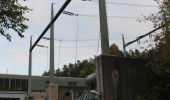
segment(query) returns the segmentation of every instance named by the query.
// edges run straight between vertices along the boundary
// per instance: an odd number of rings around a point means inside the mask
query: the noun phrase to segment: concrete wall
[[[46,100],[46,98],[48,98],[49,98],[49,99],[47,100],[52,100],[51,97],[53,98],[53,99],[58,100],[74,100],[79,96],[80,96],[81,93],[84,92],[85,89],[87,89],[87,87],[80,87],[66,86],[58,86],[60,87],[56,86],[58,87],[54,90],[50,90],[53,89],[54,89],[53,86],[47,90],[49,91],[53,91],[53,93],[51,94],[44,92],[32,92],[33,100]],[[66,92],[70,92],[70,95],[68,96],[66,96]],[[49,97],[45,97],[48,96],[46,95],[50,96],[50,98]]]
[[[61,91],[57,94],[59,95],[59,100],[74,100],[78,97],[79,97],[82,92],[84,92],[85,89],[87,89],[87,87],[82,88],[84,87],[70,87],[72,86],[68,87],[69,86],[65,87],[59,87],[59,91]],[[70,92],[70,95],[68,96],[66,96],[66,92]]]
[[[32,92],[32,94],[33,100],[46,100],[47,96],[46,92]]]
[[[137,92],[143,84],[143,74],[145,73],[145,69],[144,64],[145,66],[145,61],[141,59],[133,58],[126,58],[113,56],[101,55],[96,58],[96,64],[97,68],[96,72],[97,84],[97,91],[100,92],[101,96],[100,95],[100,100],[134,100],[135,97]]]
[[[10,91],[12,92],[6,91],[0,91],[0,98],[19,98],[21,100],[25,100],[25,98],[27,94],[26,92]]]
[[[58,89],[58,85],[54,84],[49,84],[47,90],[47,94],[48,100],[58,100],[58,93],[59,93]]]
[[[48,93],[44,91],[39,92],[37,91],[38,92],[33,91],[31,95],[32,95],[32,98],[30,99],[35,100],[48,100],[46,99],[51,100],[74,100],[79,96],[80,96],[81,93],[84,92],[85,89],[87,89],[87,87],[81,87],[65,86],[59,86],[59,88],[56,84],[55,86],[49,86],[47,90],[50,91],[52,91],[52,93]],[[0,98],[19,98],[21,100],[30,100],[27,95],[27,92],[13,91],[0,91]],[[68,96],[66,96],[66,92],[70,92],[70,95]]]

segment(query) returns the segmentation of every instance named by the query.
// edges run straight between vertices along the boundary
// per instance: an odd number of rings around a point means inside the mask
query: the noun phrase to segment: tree
[[[0,34],[7,38],[10,42],[11,40],[11,34],[6,31],[7,30],[12,30],[16,32],[21,38],[24,37],[23,32],[29,27],[23,23],[26,21],[28,21],[28,19],[24,17],[24,14],[29,12],[32,9],[30,9],[26,6],[21,6],[18,2],[17,0],[0,0],[0,27],[1,25],[0,30]]]
[[[88,59],[90,60],[85,60],[81,63],[83,63],[83,67],[80,71],[80,75],[78,76],[83,77],[85,77],[95,72],[95,68],[96,70],[94,59]]]
[[[109,50],[110,48],[110,54],[114,55],[121,56],[123,55],[122,51],[119,50],[118,46],[114,43],[110,46]]]
[[[160,11],[156,14],[155,15],[153,14],[146,19],[149,20],[153,22],[154,23],[154,27],[161,25],[166,24],[166,25],[159,33],[155,38],[156,39],[154,39],[156,43],[155,47],[151,49],[148,53],[148,59],[150,59],[150,64],[157,74],[165,73],[168,72],[169,74],[170,70],[170,45],[169,47],[170,41],[170,26],[169,28],[170,24],[169,25],[170,17],[170,1],[168,0],[155,0],[159,5]]]
[[[74,64],[69,63],[68,65],[64,65],[64,66],[61,72],[61,76],[64,77],[85,77],[89,75],[90,74],[94,73],[95,69],[95,66],[94,59],[90,58],[91,59],[82,60],[84,61],[79,61],[79,60]]]
[[[141,52],[137,49],[136,48],[133,52],[133,50],[129,50],[129,52],[127,52],[127,56],[130,57],[141,58],[145,58],[143,56],[145,55],[143,55],[145,51]]]
[[[94,73],[95,71],[95,60],[91,58],[90,59],[86,59],[82,61],[77,60],[76,64],[75,62],[74,64],[70,63],[68,65],[64,65],[62,69],[62,71],[59,67],[55,72],[55,76],[66,77],[79,77],[84,78],[90,74]],[[46,72],[46,71],[41,75],[45,76],[49,76],[49,72]]]
[[[69,74],[68,70],[69,72],[67,65],[64,65],[62,70],[61,75],[63,77],[68,77],[69,76],[68,72]]]
[[[75,72],[75,65],[70,63],[69,62],[68,69],[68,76],[73,77],[77,76]]]
[[[60,76],[61,75],[61,71],[60,68],[58,68],[55,73],[55,76]]]
[[[144,93],[140,96],[141,98],[137,100],[170,100],[170,95],[169,97],[170,89],[170,50],[170,31],[169,27],[170,15],[170,0],[154,0],[158,3],[160,11],[159,12],[155,14],[151,14],[149,17],[145,17],[145,19],[153,22],[154,27],[157,27],[161,25],[166,24],[164,28],[160,31],[158,33],[155,37],[154,39],[155,43],[155,47],[154,47],[146,53],[145,51],[145,56],[148,61],[147,67],[152,69],[153,77],[147,80],[148,82],[148,88],[146,88]],[[146,77],[148,77],[147,75]]]
[[[43,76],[49,76],[49,72],[45,71],[44,72],[42,75]]]

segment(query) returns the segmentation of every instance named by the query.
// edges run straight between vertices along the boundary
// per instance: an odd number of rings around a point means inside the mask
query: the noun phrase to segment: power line
[[[120,5],[125,6],[132,6],[136,7],[134,6],[139,7],[159,7],[155,5],[150,5],[140,4],[130,3],[126,3],[112,2],[106,2],[106,4]],[[97,1],[90,1],[93,2],[99,2]]]
[[[92,15],[82,14],[78,13],[80,14],[76,14],[72,12],[67,11],[63,11],[63,15],[64,14],[72,16],[76,16],[77,18],[77,16],[90,17],[99,17],[99,15]],[[124,16],[106,16],[109,18],[115,18],[128,19],[136,19],[140,17],[136,17]]]
[[[69,42],[75,42],[76,41],[81,42],[94,41],[99,41],[99,39],[76,39],[78,40],[74,39],[56,39],[55,37],[55,41]],[[119,37],[121,38],[111,38],[113,39],[110,38],[109,40],[121,40],[123,38]],[[132,39],[137,37],[134,36],[132,37],[126,37],[126,39]],[[43,37],[43,39],[48,40],[51,38],[45,37]]]
[[[95,48],[99,46],[96,45],[89,45],[85,46],[79,46],[76,48]],[[60,47],[56,46],[55,48],[75,48],[75,46],[64,46]]]
[[[122,5],[125,6],[132,6],[145,7],[159,7],[155,5],[150,5],[138,4],[125,3],[121,3],[113,2],[108,2],[107,4]]]
[[[134,17],[122,16],[108,16],[108,18],[113,18],[126,19],[138,19],[140,17]]]
[[[115,18],[119,19],[117,18],[122,19],[136,19],[140,17],[136,17],[124,16],[106,16],[109,18]],[[79,16],[86,17],[99,17],[99,15],[91,15],[83,14],[79,14]]]
[[[78,8],[91,9],[95,9],[95,10],[99,8],[93,7],[94,8],[90,7],[86,7],[82,5],[71,5],[69,6],[74,8]]]

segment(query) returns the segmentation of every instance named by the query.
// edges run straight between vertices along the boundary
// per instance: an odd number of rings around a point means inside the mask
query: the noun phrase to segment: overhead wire
[[[96,39],[78,39],[76,40],[76,39],[57,39],[56,37],[54,40],[56,41],[60,41],[61,40],[62,42],[75,42],[75,41],[78,41],[78,42],[87,42],[87,41],[98,41],[99,38]],[[121,40],[122,38],[120,37],[120,38],[113,38],[112,39],[111,38],[109,40]],[[137,38],[135,36],[132,36],[132,37],[126,37],[126,39],[133,39],[133,38]],[[47,38],[46,36],[45,38]],[[48,40],[48,39],[45,39]],[[111,34],[111,33],[110,33]],[[43,37],[44,38],[44,37]]]
[[[86,46],[79,46],[76,48],[96,48],[98,46],[96,45],[86,45],[88,46],[84,45]],[[75,48],[75,46],[63,46],[61,47],[55,46],[55,48]]]
[[[125,3],[111,2],[107,2],[107,4],[121,5],[126,6],[132,6],[147,7],[159,7],[154,5],[149,5],[137,4]],[[99,39],[95,40],[78,40],[78,32],[77,32],[76,36],[76,40],[61,40],[64,41],[76,41],[76,50],[75,61],[77,58],[77,49],[78,47],[77,48],[78,42],[79,41],[98,41],[98,43],[97,47],[99,47]],[[108,16],[108,18],[114,18],[129,19],[136,19],[139,17],[135,17],[121,16]],[[90,17],[99,17],[99,15],[91,15],[79,14],[79,16]],[[78,26],[78,21],[77,22],[77,28]],[[96,1],[91,1],[94,2],[98,2]],[[91,46],[89,47],[93,47],[95,46]],[[76,19],[78,20],[78,18]],[[77,30],[78,31],[78,27]],[[98,50],[97,51],[98,53]]]
[[[85,48],[83,47],[92,48],[96,48],[97,47],[96,55],[97,55],[99,51],[100,42],[100,38],[101,38],[99,33],[99,38],[97,39],[92,39],[82,40],[78,40],[78,16],[77,17],[77,29],[76,36],[76,40],[57,40],[60,41],[59,48],[58,46],[59,50],[59,54],[58,65],[59,68],[60,62],[60,53],[61,53],[60,49],[63,48],[76,48],[75,59],[75,63],[76,65],[77,55],[77,49],[80,48]],[[146,5],[134,4],[122,3],[118,3],[108,2],[108,4],[121,5],[129,6],[133,6],[148,7],[158,7],[156,6],[150,5]],[[90,45],[92,46],[79,46],[78,48],[78,41],[80,42],[81,41],[97,41],[97,46],[93,45],[94,46]],[[61,47],[61,41],[70,41],[68,42],[72,41],[76,41],[76,46],[74,47],[69,46],[71,47]],[[108,16],[108,18],[113,18],[128,19],[136,19],[139,17],[134,17],[120,16]],[[90,15],[80,14],[79,16],[90,17],[99,17],[99,15]],[[48,48],[47,50],[47,66],[48,64]]]
[[[106,4],[120,5],[124,6],[128,6],[141,7],[159,7],[155,5],[151,5],[139,4],[131,3],[127,3],[113,2],[106,2]],[[91,0],[91,2],[96,2],[97,4],[98,1]]]
[[[78,14],[78,16],[87,17],[98,17],[99,19],[99,15],[94,15],[82,14],[80,13],[76,14],[72,12],[64,11],[68,13],[64,13],[65,15],[70,14],[74,14],[70,16],[72,16],[76,17]],[[107,16],[107,18],[114,18],[119,19],[117,18],[124,19],[136,19],[140,17],[128,16]]]
[[[114,18],[119,19],[117,18],[122,19],[136,19],[140,17],[136,17],[124,16],[106,16],[109,18]],[[79,14],[79,16],[86,17],[99,17],[99,15],[91,15],[83,14]]]
[[[125,6],[131,6],[144,7],[159,7],[155,5],[150,5],[138,4],[127,3],[123,3],[113,2],[107,2],[107,4],[122,5]]]

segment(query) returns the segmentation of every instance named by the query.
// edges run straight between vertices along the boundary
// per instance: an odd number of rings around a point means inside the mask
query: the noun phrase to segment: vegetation
[[[170,15],[170,0],[154,0],[158,3],[160,10],[158,13],[150,15],[149,17],[145,17],[145,20],[148,20],[153,22],[154,27],[160,26],[161,25],[166,24],[166,26],[156,35],[154,40],[155,42],[155,48],[154,46],[151,50],[147,50],[147,52],[142,53],[143,57],[149,61],[147,65],[152,71],[152,77],[147,78],[147,80],[146,80],[148,83],[146,87],[144,89],[143,93],[142,93],[138,96],[138,100],[170,100],[170,95],[169,97],[170,89],[170,44],[170,31],[169,27]],[[146,77],[148,77],[147,75]]]
[[[10,29],[16,32],[21,38],[24,37],[23,32],[29,27],[23,23],[28,20],[28,19],[24,17],[24,14],[30,11],[32,9],[30,9],[26,6],[21,6],[18,2],[17,0],[0,0],[0,27],[1,25],[0,30],[0,34],[5,37],[6,37],[10,42],[12,37],[10,32],[9,34],[6,30],[10,30]]]
[[[69,63],[68,65],[64,65],[62,70],[58,68],[55,73],[56,76],[67,77],[85,77],[90,74],[93,73],[94,73],[95,69],[95,64],[94,59],[91,58],[86,60],[80,61],[79,60],[74,64]],[[43,75],[44,76],[48,76],[49,74],[48,72],[44,72]]]
[[[123,52],[119,50],[118,46],[114,43],[110,46],[109,50],[110,48],[110,54],[112,55],[123,56]]]
[[[64,65],[62,69],[62,70],[58,68],[55,73],[56,76],[67,77],[85,77],[95,72],[96,67],[95,66],[95,60],[91,58],[89,59],[88,59],[81,61],[78,60],[75,64],[69,63],[68,65]],[[110,47],[110,52],[113,56],[114,55],[122,56],[123,54],[119,49],[117,45],[113,43]],[[49,74],[49,73],[45,71],[43,74],[43,76],[48,76]]]

